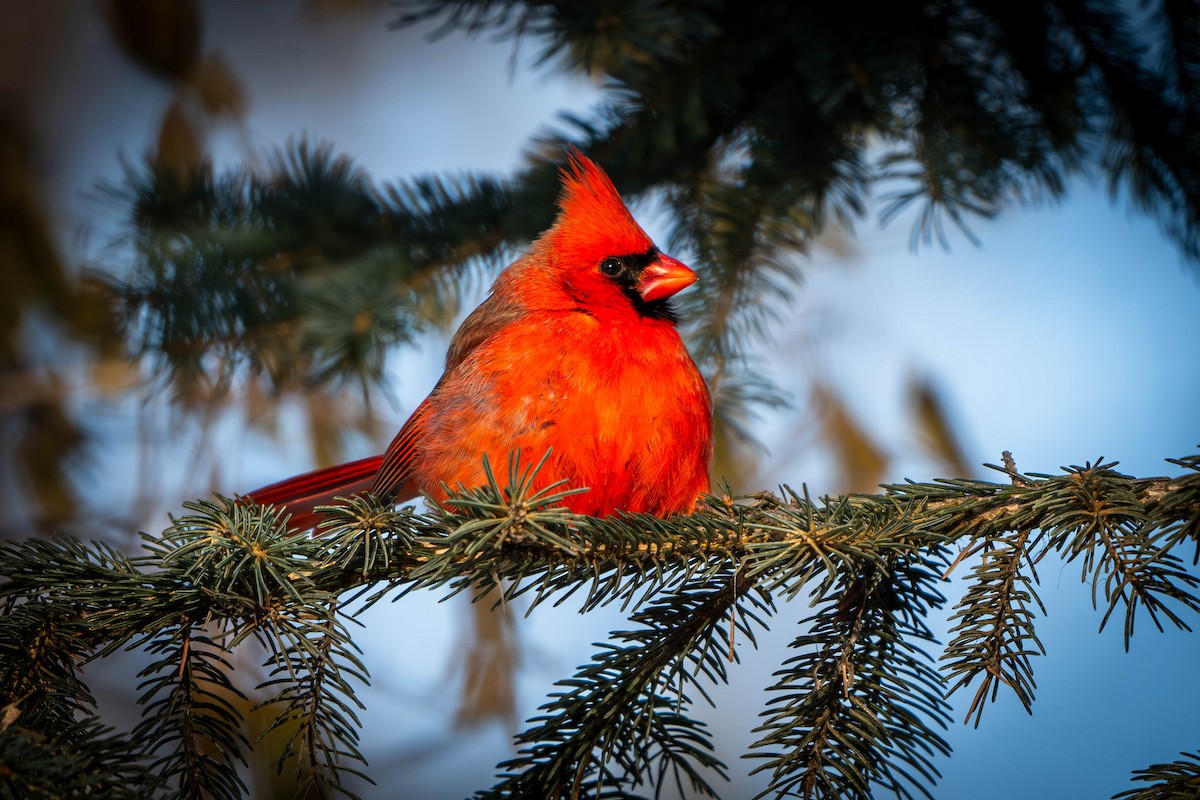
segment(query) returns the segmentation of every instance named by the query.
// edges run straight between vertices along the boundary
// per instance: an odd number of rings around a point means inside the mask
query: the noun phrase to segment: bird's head
[[[557,273],[564,289],[573,299],[590,308],[632,308],[644,316],[673,318],[668,301],[675,294],[698,280],[696,274],[681,262],[661,252],[634,219],[607,175],[592,161],[572,149],[562,173],[562,192],[559,199],[559,214],[553,226],[539,238],[538,246]]]

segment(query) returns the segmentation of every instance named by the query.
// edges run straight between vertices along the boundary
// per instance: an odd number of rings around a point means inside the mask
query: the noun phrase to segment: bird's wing
[[[412,472],[415,445],[424,432],[425,422],[430,412],[430,401],[427,397],[411,415],[391,442],[383,456],[370,491],[385,498],[408,499],[415,493],[415,488],[407,485]]]
[[[524,312],[507,291],[494,289],[492,294],[466,318],[451,341],[446,360],[445,372],[430,394],[412,414],[388,447],[371,489],[375,493],[385,497],[411,497],[417,490],[408,483],[413,473],[414,459],[420,439],[426,432],[427,421],[436,407],[438,392],[463,364],[474,350],[508,326],[520,320]]]

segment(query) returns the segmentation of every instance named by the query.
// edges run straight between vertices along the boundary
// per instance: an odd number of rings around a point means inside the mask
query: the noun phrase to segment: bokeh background
[[[752,429],[758,444],[723,460],[741,490],[805,484],[814,495],[868,489],[879,483],[963,474],[985,477],[1004,449],[1029,473],[1105,457],[1139,477],[1175,472],[1165,458],[1186,455],[1200,443],[1199,272],[1157,226],[1100,182],[1078,179],[1061,202],[1010,208],[996,218],[971,223],[978,244],[952,231],[947,246],[910,247],[911,217],[829,234],[802,260],[803,283],[755,356],[789,402],[760,410]],[[371,2],[200,2],[202,50],[220,64],[213,107],[178,105],[175,85],[129,58],[95,3],[3,1],[0,35],[0,97],[26,173],[7,169],[6,182],[23,180],[67,282],[87,267],[118,269],[127,253],[120,234],[129,209],[100,187],[121,183],[124,165],[165,146],[198,147],[222,167],[266,165],[271,150],[299,137],[330,143],[378,181],[434,172],[518,170],[534,136],[568,112],[586,114],[600,96],[597,83],[532,61],[536,46],[454,33],[432,40],[429,26],[389,30],[395,9]],[[26,376],[0,388],[7,409],[28,401],[30,385],[59,398],[72,444],[62,487],[37,496],[5,454],[3,536],[20,538],[60,529],[134,548],[137,530],[158,531],[187,498],[246,490],[308,468],[324,456],[313,414],[368,415],[358,396],[314,402],[242,395],[197,414],[172,402],[139,364],[81,347],[51,314],[34,310],[20,324]],[[1037,630],[1049,653],[1035,659],[1039,696],[1032,716],[1003,696],[977,729],[956,723],[947,734],[955,755],[940,762],[939,798],[1105,797],[1128,786],[1129,772],[1197,746],[1200,688],[1194,676],[1200,650],[1195,636],[1141,626],[1125,654],[1119,629],[1096,634],[1100,619],[1075,566],[1046,562],[1039,569],[1049,613]],[[373,684],[364,690],[363,741],[377,787],[359,787],[365,797],[453,799],[490,784],[495,764],[511,752],[510,738],[558,678],[567,677],[623,619],[615,610],[581,616],[568,604],[516,620],[515,708],[494,716],[463,714],[466,653],[475,645],[468,607],[416,594],[369,610],[357,635]],[[806,610],[783,608],[758,652],[741,642],[741,663],[704,713],[735,778],[723,796],[749,799],[766,783],[737,757],[748,747],[769,679]],[[342,443],[346,458],[376,453],[436,380],[451,327],[426,331],[414,346],[388,354],[384,387],[370,396],[369,423]],[[87,679],[121,727],[136,722],[127,663],[116,658],[89,667]],[[646,204],[635,209],[653,235],[663,230],[668,208]],[[483,298],[486,280],[462,286],[464,311]],[[260,769],[254,792],[269,795],[271,779]],[[970,696],[955,696],[959,721]]]

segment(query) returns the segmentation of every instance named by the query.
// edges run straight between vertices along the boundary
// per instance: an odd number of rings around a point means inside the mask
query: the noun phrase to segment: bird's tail
[[[383,460],[382,454],[346,463],[315,470],[249,492],[245,497],[257,503],[265,505],[285,506],[291,515],[290,525],[302,530],[313,528],[324,516],[314,512],[315,506],[329,504],[338,496],[346,496],[370,489]]]

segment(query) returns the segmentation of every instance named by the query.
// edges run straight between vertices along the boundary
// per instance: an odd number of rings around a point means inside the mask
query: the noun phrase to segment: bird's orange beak
[[[669,297],[696,282],[699,278],[692,270],[681,262],[665,254],[659,254],[655,260],[643,268],[636,290],[644,302],[650,302]]]

